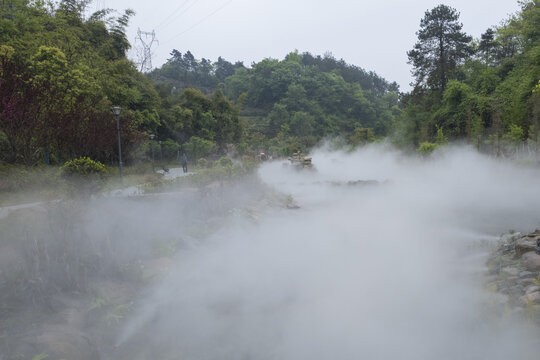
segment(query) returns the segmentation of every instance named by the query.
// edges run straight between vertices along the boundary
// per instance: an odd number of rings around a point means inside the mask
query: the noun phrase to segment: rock
[[[506,267],[501,270],[501,273],[505,275],[515,277],[513,276],[518,276],[519,272],[520,272],[519,269],[518,269],[514,267]]]
[[[507,254],[515,249],[515,244],[506,244],[501,248],[500,252],[503,254]]]
[[[507,294],[513,297],[517,297],[523,294],[523,290],[520,286],[516,285],[509,288]]]
[[[540,304],[540,291],[536,291],[525,295],[519,298],[520,302],[523,306],[525,306],[529,304]]]
[[[535,276],[535,273],[528,271],[523,271],[519,273],[519,277],[523,279],[524,278],[529,278]]]
[[[523,278],[518,280],[518,284],[520,284],[522,286],[526,287],[537,284],[536,283],[536,279],[532,278]]]
[[[534,272],[540,271],[540,255],[535,252],[530,251],[526,253],[521,257],[526,268],[531,271],[536,271]]]
[[[525,289],[525,293],[528,294],[530,294],[534,292],[540,291],[540,287],[539,287],[536,285],[531,285],[529,286]]]
[[[528,237],[524,237],[519,239],[515,242],[515,250],[517,255],[520,256],[528,252],[533,251],[534,251],[537,245],[536,244],[536,240]]]

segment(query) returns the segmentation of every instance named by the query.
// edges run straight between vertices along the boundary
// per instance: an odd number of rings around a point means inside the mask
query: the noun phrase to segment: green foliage
[[[354,132],[349,139],[350,143],[354,146],[364,145],[371,142],[375,141],[375,136],[372,128],[356,128],[355,127]]]
[[[93,160],[87,157],[82,157],[66,162],[61,168],[62,176],[67,177],[79,176],[82,177],[92,177],[96,175],[102,178],[107,172],[105,167],[102,163]]]
[[[463,58],[455,63],[445,88],[440,80],[438,86],[430,86],[427,80],[428,73],[417,72],[417,80],[428,86],[417,86],[412,93],[405,96],[403,100],[404,109],[396,127],[395,136],[401,144],[417,144],[423,141],[437,141],[437,131],[441,129],[450,140],[465,139],[481,148],[481,144],[490,145],[492,151],[500,155],[502,142],[507,147],[514,147],[526,141],[532,146],[537,140],[536,129],[540,128],[540,99],[538,95],[540,72],[540,42],[538,29],[540,25],[540,4],[536,1],[523,1],[520,12],[507,19],[500,27],[487,30],[478,42],[476,56]],[[422,57],[424,54],[408,54]]]
[[[4,154],[5,160],[11,163],[23,163],[30,166],[42,161],[44,153],[61,154],[52,159],[61,164],[60,157],[77,156],[87,156],[104,161],[115,159],[117,155],[112,151],[116,140],[116,127],[110,109],[113,104],[123,108],[120,120],[122,144],[125,160],[130,161],[141,131],[154,128],[159,100],[157,94],[147,79],[137,72],[133,64],[125,58],[129,46],[125,32],[133,11],[127,10],[116,18],[112,17],[105,18],[110,11],[105,10],[86,16],[87,1],[62,1],[57,4],[38,2],[18,2],[17,6],[9,7],[11,14],[0,18],[0,104],[0,129],[7,137],[9,148]]]
[[[417,150],[417,153],[423,156],[426,156],[431,154],[439,145],[435,143],[427,142],[422,142]]]
[[[189,155],[193,158],[199,158],[208,156],[211,154],[214,147],[214,143],[208,140],[203,139],[196,136],[192,136],[189,141],[184,144],[184,148]]]
[[[202,92],[208,93],[208,87],[199,82],[196,90],[188,88],[178,93],[172,86],[180,87],[178,81],[194,69],[202,62],[194,58],[191,53],[182,54],[173,50],[173,58],[158,71],[161,75],[156,82],[164,103],[159,115],[164,124],[159,131],[182,144],[193,136],[214,142],[218,153],[224,153],[227,144],[243,144],[241,153],[256,153],[270,150],[274,154],[289,155],[293,148],[310,148],[326,136],[340,135],[347,137],[357,128],[372,128],[375,136],[384,136],[389,132],[400,111],[398,105],[397,84],[389,83],[375,74],[336,59],[330,54],[315,57],[309,53],[290,52],[283,60],[265,59],[248,69],[242,66],[234,67],[234,71],[224,72],[223,86],[208,98]],[[229,65],[222,61],[222,65],[231,70]],[[240,115],[240,106],[244,107]]]
[[[46,353],[41,353],[37,355],[36,354],[33,358],[32,356],[32,360],[43,360],[49,357]]]
[[[167,140],[161,142],[161,148],[162,156],[166,159],[176,159],[178,152],[180,148],[180,145],[173,140],[171,139],[165,139]]]
[[[439,127],[437,128],[436,143],[438,145],[443,145],[447,143],[448,142],[448,138],[444,135],[443,130],[443,129]]]
[[[417,33],[418,37],[418,41],[412,50],[408,52],[409,62],[414,68],[414,75],[416,78],[416,86],[420,87],[425,86],[431,89],[444,91],[449,80],[456,78],[456,73],[457,66],[473,53],[470,43],[472,38],[461,31],[462,25],[459,21],[459,13],[454,9],[445,5],[440,5],[426,12],[420,24],[420,29]]]
[[[107,172],[105,166],[99,162],[93,160],[89,158],[77,158],[67,162],[60,168],[62,177],[67,180],[67,181],[70,186],[68,190],[71,196],[79,196],[86,197],[100,190],[105,185],[104,177]]]
[[[202,168],[206,168],[210,165],[209,164],[208,160],[204,158],[201,158],[197,160],[197,167]]]
[[[540,92],[540,79],[537,84],[535,86],[532,91],[534,93],[536,93]]]
[[[524,139],[524,129],[519,126],[515,124],[511,124],[510,123],[508,132],[503,135],[503,139],[508,141],[513,144],[520,144]]]
[[[219,165],[223,167],[229,167],[233,165],[233,163],[231,159],[229,157],[225,156],[223,157],[221,157],[218,161]]]

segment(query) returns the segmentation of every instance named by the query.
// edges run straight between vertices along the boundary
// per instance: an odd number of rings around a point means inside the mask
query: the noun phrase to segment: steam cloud
[[[140,315],[127,324],[119,339],[118,351],[152,354],[159,358],[212,359],[537,359],[540,351],[538,332],[522,320],[490,311],[488,306],[493,295],[483,288],[485,242],[495,244],[498,235],[511,229],[534,230],[540,219],[539,171],[480,155],[469,149],[453,148],[426,160],[409,157],[383,146],[373,146],[351,154],[321,150],[312,155],[316,171],[294,171],[277,162],[262,165],[259,174],[262,180],[281,192],[292,195],[300,210],[270,208],[263,210],[258,220],[236,219],[206,240],[179,253],[175,258],[175,268],[140,307]],[[379,185],[348,185],[349,180],[379,180]]]

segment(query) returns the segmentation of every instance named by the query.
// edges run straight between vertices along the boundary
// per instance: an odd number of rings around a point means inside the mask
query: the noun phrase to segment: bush
[[[197,162],[197,166],[200,168],[207,168],[209,164],[207,160],[204,158],[200,158]]]
[[[417,150],[418,154],[425,156],[430,155],[438,146],[438,144],[429,142],[422,142]]]
[[[220,165],[220,166],[225,167],[232,166],[233,164],[232,160],[229,157],[225,156],[223,157],[221,157],[218,161]]]
[[[161,148],[163,157],[167,159],[175,159],[177,155],[178,150],[180,149],[180,145],[177,144],[174,140],[170,139],[167,139],[161,143]]]
[[[106,170],[105,166],[101,163],[93,160],[87,157],[82,157],[66,162],[61,168],[62,176],[67,178],[75,176],[82,177],[95,177],[96,175],[101,178],[106,174]]]
[[[197,158],[209,156],[212,152],[214,147],[214,143],[208,140],[204,139],[194,136],[192,136],[189,141],[184,144],[184,148],[188,155],[192,158]]]
[[[66,179],[70,185],[70,190],[71,195],[88,196],[102,188],[104,184],[104,177],[107,171],[103,164],[86,157],[87,158],[82,157],[66,162],[61,168],[61,176]]]

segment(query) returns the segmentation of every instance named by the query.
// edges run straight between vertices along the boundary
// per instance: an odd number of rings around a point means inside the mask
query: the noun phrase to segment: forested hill
[[[157,85],[167,85],[178,90],[189,88],[197,89],[206,94],[211,94],[226,77],[233,75],[237,68],[244,68],[243,62],[237,62],[233,64],[219,56],[216,62],[203,58],[198,60],[189,50],[183,54],[174,48],[168,61],[160,67],[147,74],[150,79]]]
[[[221,89],[227,98],[242,107],[242,122],[246,132],[244,145],[250,148],[271,149],[279,153],[290,151],[293,147],[306,148],[314,145],[325,136],[340,136],[354,142],[361,142],[388,134],[398,114],[398,84],[390,83],[373,72],[368,72],[356,66],[347,64],[344,60],[337,60],[330,54],[315,56],[309,53],[292,52],[282,60],[267,58],[247,68],[240,62],[233,64],[220,57],[215,64],[206,59],[197,60],[189,50],[183,55],[175,49],[166,64],[149,74],[161,94],[172,101],[175,93],[186,87],[194,87],[204,93],[210,93],[217,87]],[[165,100],[161,118],[167,118],[167,103],[174,107],[177,102]]]
[[[194,160],[218,153],[253,155],[260,150],[286,156],[297,150],[308,150],[325,138],[335,138],[354,146],[389,136],[400,146],[433,148],[449,140],[467,141],[477,146],[495,148],[499,154],[508,147],[538,149],[540,121],[540,0],[523,0],[518,2],[521,9],[498,26],[487,29],[478,40],[463,32],[458,10],[442,4],[419,15],[420,23],[417,43],[408,53],[416,85],[411,93],[399,95],[397,85],[361,68],[336,59],[329,53],[320,56],[295,51],[280,59],[267,58],[247,66],[240,62],[232,63],[220,57],[216,62],[206,59],[199,60],[189,51],[172,50],[170,59],[160,68],[143,75],[125,55],[130,46],[125,33],[133,11],[117,12],[107,9],[87,15],[89,0],[61,0],[56,3],[24,0],[0,1],[0,163],[60,164],[68,158],[85,156],[110,164],[118,161],[116,122],[111,112],[112,105],[123,108],[119,119],[123,158],[128,163],[151,158],[152,140],[160,142],[160,155],[174,160],[180,151],[186,151]]]

